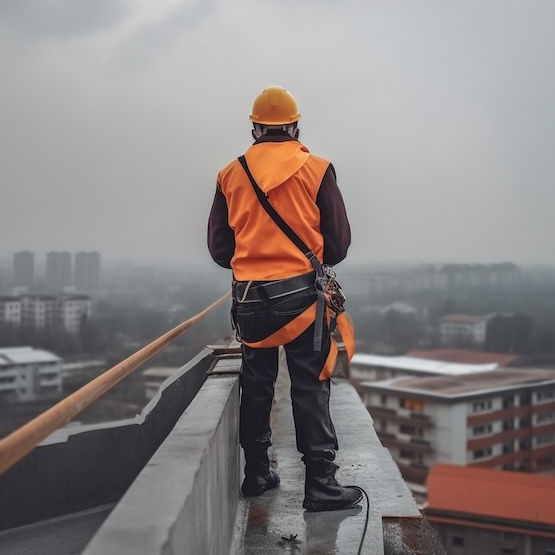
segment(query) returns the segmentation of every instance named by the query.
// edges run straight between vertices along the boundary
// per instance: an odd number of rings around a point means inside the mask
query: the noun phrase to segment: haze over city
[[[301,112],[301,140],[313,152],[334,162],[354,233],[348,260],[365,264],[386,261],[555,263],[553,239],[555,113],[553,108],[555,51],[555,4],[548,0],[528,2],[470,1],[456,3],[437,0],[387,2],[351,0],[343,2],[242,1],[110,0],[45,2],[13,0],[0,3],[0,68],[2,73],[0,155],[2,256],[27,248],[41,256],[49,250],[97,250],[107,257],[166,262],[209,261],[205,246],[206,220],[212,202],[217,171],[251,145],[249,114],[254,97],[268,84],[281,84],[296,96]]]

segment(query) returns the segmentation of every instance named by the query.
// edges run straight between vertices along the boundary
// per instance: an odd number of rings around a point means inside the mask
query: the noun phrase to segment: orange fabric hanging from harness
[[[262,340],[255,342],[249,342],[242,340],[244,344],[252,348],[265,348],[276,347],[288,343],[297,337],[302,333],[315,321],[316,315],[316,301],[312,305],[286,325]],[[354,327],[352,320],[346,312],[342,312],[336,316],[337,327],[341,336],[346,352],[348,360],[351,360],[355,350]],[[318,378],[322,381],[330,378],[334,370],[338,352],[337,344],[334,338],[330,334],[330,349],[323,368]],[[327,321],[329,325],[333,315],[331,310],[327,307],[326,312]]]

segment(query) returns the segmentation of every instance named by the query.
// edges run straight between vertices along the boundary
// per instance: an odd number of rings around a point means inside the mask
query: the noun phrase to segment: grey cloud
[[[142,27],[128,40],[124,50],[124,56],[129,61],[144,63],[155,57],[159,53],[169,48],[186,32],[195,28],[209,17],[215,10],[215,0],[199,0],[185,2],[169,12],[165,18],[150,25]]]
[[[57,37],[61,38],[80,36],[113,26],[118,23],[125,14],[125,3],[121,0],[3,0],[0,4],[0,22],[19,36],[24,35],[28,37]]]

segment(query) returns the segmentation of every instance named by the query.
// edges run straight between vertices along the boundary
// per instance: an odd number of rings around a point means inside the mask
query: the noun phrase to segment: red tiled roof
[[[427,481],[429,510],[462,513],[484,517],[490,517],[517,521],[538,523],[555,526],[555,477],[472,467],[444,464],[438,464],[432,468]]]
[[[431,350],[414,350],[410,351],[405,355],[415,358],[465,364],[483,364],[496,363],[502,366],[520,357],[519,355],[467,350],[463,349],[433,349]]]
[[[481,316],[462,314],[450,314],[442,317],[440,319],[441,322],[452,322],[467,323],[471,323],[480,322],[488,319],[488,316]]]

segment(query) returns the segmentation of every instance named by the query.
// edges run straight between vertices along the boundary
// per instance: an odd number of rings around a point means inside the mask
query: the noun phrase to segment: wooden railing
[[[105,393],[145,362],[151,358],[193,325],[230,297],[230,291],[198,314],[177,326],[130,356],[21,427],[0,441],[0,474],[2,474],[16,463],[53,432],[65,425]]]

